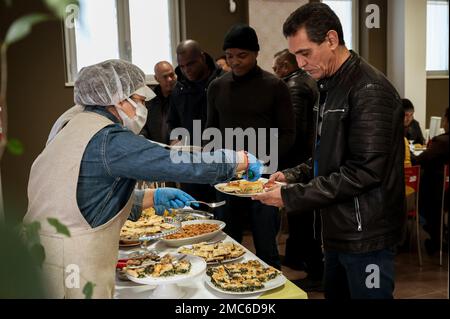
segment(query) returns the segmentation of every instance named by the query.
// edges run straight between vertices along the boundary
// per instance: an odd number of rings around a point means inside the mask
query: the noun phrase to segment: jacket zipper
[[[326,96],[322,106],[321,104],[320,106],[320,97],[318,98],[316,106],[317,108],[317,114],[315,120],[315,125],[316,131],[315,129],[314,144],[314,151],[312,155],[313,173],[315,170],[315,154],[316,156],[315,148],[317,145],[317,139],[319,127],[318,127],[321,109],[321,108],[325,109],[327,101],[327,96]],[[321,243],[322,253],[323,251],[323,246],[324,248],[323,239],[323,225],[322,216],[319,209],[320,220],[321,222],[320,238],[321,236]],[[315,209],[314,212],[314,218],[313,223],[314,235],[314,239],[316,239],[316,215],[317,211]],[[322,129],[324,118],[325,112],[322,116],[322,124],[321,128]],[[321,129],[320,136],[321,135],[322,137],[322,130]]]
[[[313,237],[315,240],[317,239],[316,236],[315,226],[316,222],[316,210],[314,210],[313,213]]]
[[[324,247],[323,234],[323,223],[322,214],[320,214],[321,224],[320,234],[321,238],[321,244],[322,252],[324,251]]]
[[[359,201],[357,197],[354,197],[355,207],[356,214],[356,218],[358,225],[357,229],[360,233],[362,231],[362,227],[361,216],[360,210]]]
[[[323,116],[324,115],[328,113],[343,112],[345,112],[345,109],[332,109],[330,110],[326,110],[328,111],[324,112]]]

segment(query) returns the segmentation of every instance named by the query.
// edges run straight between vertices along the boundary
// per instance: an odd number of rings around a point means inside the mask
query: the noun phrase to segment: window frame
[[[119,58],[124,60],[131,61],[132,54],[131,41],[130,16],[129,9],[129,0],[116,0],[118,37],[119,49]],[[77,66],[76,42],[75,29],[74,27],[69,27],[63,22],[63,26],[65,65],[65,87],[73,87],[75,79],[78,73]],[[171,49],[172,59],[171,63],[174,64],[174,57],[176,57],[176,47],[181,40],[182,28],[182,24],[183,20],[180,9],[180,4],[178,0],[168,0],[169,16],[169,31],[171,39]],[[154,78],[154,74],[146,74],[146,82],[150,85],[156,85],[157,83]]]
[[[351,50],[356,51],[354,52],[359,52],[359,5],[359,1],[355,0],[351,0],[352,6],[352,29],[351,27],[352,33],[352,46]],[[321,3],[324,0],[320,0]],[[346,47],[348,48],[348,46],[346,43]],[[341,23],[342,25],[342,20]]]
[[[446,69],[440,70],[427,70],[427,65],[425,65],[427,79],[448,79],[449,77],[449,72],[450,67],[449,65],[449,69],[445,70]],[[426,50],[425,54],[427,55],[428,51],[427,45],[426,44],[425,50]],[[426,12],[426,19],[428,19],[428,9]],[[448,3],[449,9],[450,7],[450,1],[447,0],[446,2]],[[426,3],[427,9],[428,7],[428,2],[431,0],[427,0]],[[428,31],[429,30],[426,30],[426,34]],[[427,26],[427,21],[425,25]],[[450,15],[449,18],[450,20]]]

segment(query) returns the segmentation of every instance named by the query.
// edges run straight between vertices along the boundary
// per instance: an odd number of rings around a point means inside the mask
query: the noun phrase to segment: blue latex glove
[[[262,174],[263,168],[262,162],[259,160],[253,155],[249,153],[247,153],[248,160],[249,162],[249,166],[247,171],[242,177],[247,180],[250,181],[256,181],[260,178]]]
[[[178,189],[174,188],[157,188],[154,193],[154,209],[158,215],[162,215],[165,210],[182,208],[187,206],[187,202],[196,200],[193,197],[186,193]],[[198,204],[194,203],[193,205],[198,207]]]

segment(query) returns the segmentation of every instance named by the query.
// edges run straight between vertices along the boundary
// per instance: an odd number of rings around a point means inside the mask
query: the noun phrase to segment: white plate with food
[[[215,216],[213,214],[205,211],[194,209],[190,208],[192,207],[188,207],[186,208],[178,209],[174,210],[174,214],[173,217],[181,221],[200,220],[204,220],[211,219]]]
[[[169,217],[165,217],[156,215],[146,216],[143,215],[139,220],[135,222],[127,220],[121,229],[120,236],[120,241],[125,244],[134,242],[139,241],[146,241],[160,238],[164,236],[169,235],[178,231],[182,224],[177,220],[173,218]]]
[[[214,290],[226,294],[243,295],[259,293],[275,289],[284,285],[287,279],[281,272],[256,260],[250,260],[245,262],[220,265],[218,266],[209,268],[205,275],[205,281],[208,286]]]
[[[121,240],[123,239],[119,240],[119,246],[122,247],[133,247],[141,245],[141,241],[137,240]]]
[[[178,232],[165,237],[159,240],[168,246],[173,247],[178,247],[198,243],[203,241],[207,241],[213,238],[220,233],[226,224],[224,222],[217,220],[194,220],[190,221],[186,221],[181,223],[181,227]]]
[[[125,269],[125,272],[128,279],[139,284],[152,285],[163,285],[167,284],[178,283],[196,276],[203,272],[206,268],[206,263],[202,258],[190,255],[172,254],[165,254],[159,261],[141,268]]]
[[[178,249],[179,253],[192,255],[197,256],[202,258],[206,261],[208,265],[215,265],[219,263],[227,263],[231,262],[236,261],[243,257],[245,253],[245,249],[240,245],[236,243],[229,241],[225,242],[223,241],[219,241],[214,243],[203,242],[196,244],[183,246]]]
[[[263,193],[268,189],[276,185],[285,185],[284,183],[278,182],[272,182],[268,184],[269,180],[265,178],[261,178],[254,182],[251,182],[244,179],[237,180],[231,181],[227,183],[220,183],[213,186],[218,190],[223,193],[240,197],[251,197]]]

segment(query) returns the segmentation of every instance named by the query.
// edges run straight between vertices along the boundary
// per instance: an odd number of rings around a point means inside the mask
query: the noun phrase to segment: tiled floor
[[[396,279],[394,295],[395,299],[449,299],[448,288],[448,254],[444,253],[444,265],[439,267],[439,255],[437,254],[430,258],[423,249],[423,265],[420,269],[418,262],[417,251],[399,253],[396,258]],[[285,276],[291,280],[300,279],[306,277],[306,272],[298,271],[283,266],[282,270]],[[254,247],[252,237],[250,232],[246,232],[242,244],[254,253]],[[283,233],[279,237],[278,245],[280,254],[284,255],[287,234]],[[320,299],[324,298],[323,293],[313,292],[308,294],[308,298],[313,299]]]

